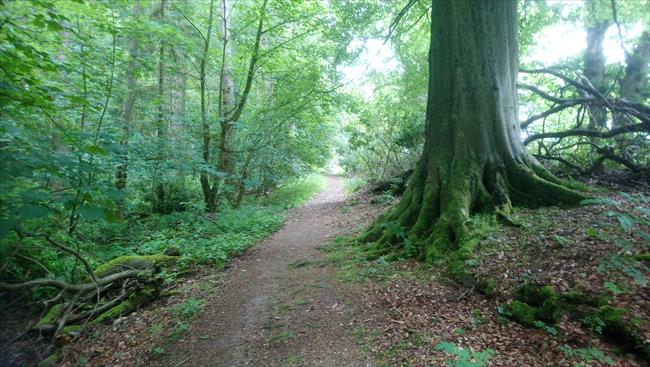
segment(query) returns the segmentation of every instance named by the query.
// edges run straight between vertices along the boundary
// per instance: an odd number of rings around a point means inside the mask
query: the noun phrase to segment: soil
[[[295,364],[313,366],[365,366],[367,361],[347,331],[359,318],[359,311],[354,302],[354,289],[344,287],[336,280],[323,252],[318,250],[316,246],[326,244],[341,231],[341,227],[334,225],[346,198],[340,177],[328,176],[326,189],[308,204],[290,211],[285,226],[270,238],[262,242],[247,254],[234,262],[218,295],[209,300],[202,314],[194,321],[190,331],[171,346],[169,355],[153,364],[157,366],[175,366],[182,362],[192,366],[275,366]]]

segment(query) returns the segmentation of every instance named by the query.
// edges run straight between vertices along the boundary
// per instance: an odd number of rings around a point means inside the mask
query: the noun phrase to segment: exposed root
[[[421,162],[411,178],[407,188],[400,202],[395,208],[378,219],[367,232],[360,237],[361,242],[372,244],[367,253],[374,258],[402,252],[406,242],[420,246],[416,251],[405,251],[413,256],[424,258],[429,263],[457,250],[469,235],[468,223],[472,214],[483,212],[494,213],[503,223],[517,227],[521,225],[511,218],[513,204],[532,207],[543,205],[576,205],[586,197],[582,194],[566,187],[561,182],[532,159],[524,158],[522,162],[476,164],[473,160],[455,160],[448,168],[438,165],[430,167],[425,162]]]

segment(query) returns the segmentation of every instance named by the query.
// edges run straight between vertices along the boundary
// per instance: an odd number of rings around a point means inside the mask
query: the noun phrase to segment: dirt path
[[[223,287],[204,307],[204,311],[194,322],[189,332],[171,347],[166,358],[157,363],[161,366],[322,366],[364,366],[368,364],[351,335],[353,325],[359,322],[354,305],[354,289],[334,279],[332,268],[326,262],[326,254],[318,250],[316,246],[327,244],[340,230],[335,224],[345,200],[341,179],[330,175],[325,190],[307,204],[289,212],[284,227],[270,238],[260,243],[244,257],[234,261]]]

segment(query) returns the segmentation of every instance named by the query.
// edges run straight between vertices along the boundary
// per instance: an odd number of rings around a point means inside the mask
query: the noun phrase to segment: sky
[[[522,61],[530,61],[535,60],[541,62],[546,66],[554,65],[566,58],[580,55],[586,47],[586,34],[583,28],[567,24],[559,24],[546,28],[535,37],[536,44],[529,56],[522,57]],[[378,39],[370,39],[365,42],[365,46],[356,64],[338,68],[344,74],[344,82],[349,83],[347,87],[358,91],[367,99],[372,98],[374,87],[371,82],[367,79],[367,75],[373,71],[386,72],[397,70],[399,65],[390,46],[390,42],[386,43]],[[604,44],[604,52],[607,64],[623,62],[625,57],[621,46],[616,26],[611,26],[606,33]],[[639,36],[643,30],[642,22],[630,29],[622,31],[625,39],[632,39]],[[363,41],[356,40],[350,47],[355,48],[363,46]]]
[[[341,67],[340,70],[344,75],[343,83],[349,83],[347,87],[356,90],[360,91],[363,96],[368,99],[372,97],[374,86],[371,82],[367,80],[367,75],[374,71],[385,72],[393,71],[398,69],[399,64],[390,46],[390,42],[384,43],[383,39],[369,39],[365,42],[358,40],[354,40],[349,48],[352,49],[363,47],[356,64],[349,66]]]

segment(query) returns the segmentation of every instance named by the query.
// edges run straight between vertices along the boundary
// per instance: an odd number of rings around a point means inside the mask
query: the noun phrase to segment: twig
[[[197,212],[202,218],[210,222],[216,226],[224,232],[224,233],[227,232],[224,227],[223,227],[215,221],[205,216],[203,213]]]
[[[191,359],[191,357],[188,357],[186,358],[178,363],[178,364],[175,365],[175,367],[179,367],[181,366]]]

